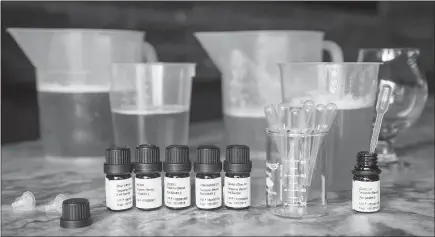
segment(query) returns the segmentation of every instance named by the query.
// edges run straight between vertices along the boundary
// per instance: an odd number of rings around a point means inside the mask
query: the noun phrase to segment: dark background
[[[38,112],[36,96],[34,68],[10,36],[4,30],[9,27],[74,28],[126,29],[146,31],[146,39],[155,46],[160,60],[172,62],[197,62],[197,76],[194,81],[192,95],[191,122],[218,119],[222,118],[221,101],[220,74],[192,34],[197,31],[252,30],[320,30],[326,32],[326,39],[335,41],[343,48],[345,61],[356,61],[358,48],[377,47],[416,47],[421,49],[420,65],[428,80],[431,94],[433,93],[434,57],[434,2],[212,2],[208,1],[202,2],[7,2],[1,1],[2,30],[1,37],[1,104],[1,144],[39,138],[38,125]]]

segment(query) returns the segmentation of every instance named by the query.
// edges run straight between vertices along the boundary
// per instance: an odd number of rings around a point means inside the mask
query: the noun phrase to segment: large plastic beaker
[[[307,100],[312,100],[316,103],[326,104],[329,103],[335,103],[337,107],[337,113],[333,124],[325,139],[327,143],[333,149],[327,149],[327,159],[326,176],[328,177],[327,184],[328,191],[334,191],[351,190],[352,179],[352,175],[351,171],[355,163],[355,155],[360,151],[365,151],[369,149],[373,120],[375,111],[374,104],[376,97],[378,78],[378,71],[381,63],[282,63],[280,65],[283,101],[287,103],[292,107],[302,107],[302,103]]]
[[[254,159],[260,156],[264,158],[266,140],[264,134],[266,124],[263,109],[266,104],[277,103],[281,102],[281,92],[278,66],[276,62],[315,62],[322,61],[323,50],[329,51],[334,62],[343,62],[342,49],[336,43],[329,41],[324,41],[324,33],[316,31],[241,31],[237,32],[199,32],[194,34],[222,74],[222,95],[225,126],[225,144],[245,144],[251,147]]]
[[[110,98],[115,140],[117,146],[126,146],[133,148],[141,144],[155,144],[163,151],[165,147],[173,144],[188,145],[190,108],[192,80],[195,75],[195,63],[127,63],[113,64],[112,69],[112,76]],[[161,152],[161,157],[164,157],[165,152]]]
[[[157,57],[154,49],[150,44],[143,41],[144,32],[121,30],[79,29],[43,29],[21,28],[11,28],[7,29],[36,69],[36,79],[38,96],[40,135],[47,158],[90,157],[101,156],[106,148],[113,144],[113,135],[111,114],[109,102],[110,80],[110,67],[113,62],[141,62],[145,57],[147,61],[156,61]]]

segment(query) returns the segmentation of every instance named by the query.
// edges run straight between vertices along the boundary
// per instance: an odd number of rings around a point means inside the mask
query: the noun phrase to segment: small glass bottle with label
[[[166,147],[165,154],[165,161],[163,164],[163,169],[165,173],[164,186],[164,202],[166,207],[170,209],[176,210],[185,209],[191,206],[191,181],[190,179],[191,163],[189,159],[189,147],[184,145],[171,145]]]
[[[131,163],[130,153],[130,149],[126,147],[111,147],[106,150],[106,161],[104,164],[104,173],[106,174],[105,183],[106,205],[109,210],[114,211],[124,211],[133,208],[133,182],[131,174],[133,167]]]
[[[162,205],[162,178],[160,173],[162,170],[162,164],[160,160],[160,151],[158,146],[150,144],[143,144],[136,147],[136,151],[135,162],[133,163],[135,175],[135,198],[136,208],[143,210],[154,210],[160,208]]]
[[[224,204],[228,209],[239,210],[248,209],[251,204],[251,189],[250,174],[252,167],[252,163],[250,159],[250,150],[248,146],[244,145],[229,145],[226,149],[226,158],[224,162],[224,169],[225,173],[223,193],[224,193]]]
[[[353,175],[352,192],[352,209],[358,212],[369,213],[376,212],[380,210],[380,178],[379,174],[382,173],[377,164],[377,154],[364,151],[362,151],[357,154],[357,163],[352,171]]]
[[[220,173],[222,170],[222,163],[220,160],[220,150],[218,147],[209,145],[211,146],[199,146],[197,149],[197,160],[194,165],[194,170],[197,174],[196,173],[195,186],[195,197],[196,205],[198,209],[207,210],[214,210],[219,209],[222,205],[222,179]]]

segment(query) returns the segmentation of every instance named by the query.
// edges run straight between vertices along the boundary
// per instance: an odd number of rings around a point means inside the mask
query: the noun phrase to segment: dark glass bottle
[[[149,144],[143,144],[136,147],[136,151],[135,162],[133,163],[135,175],[135,199],[136,207],[141,210],[154,210],[160,208],[162,205],[162,198],[163,194],[162,187],[162,178],[160,173],[162,170],[162,164],[160,160],[160,154],[159,147],[155,145]]]
[[[166,207],[170,209],[178,210],[187,208],[191,206],[191,183],[190,179],[191,163],[189,159],[189,150],[188,146],[182,145],[171,145],[166,147],[165,154],[165,161],[163,164],[163,169],[165,173],[164,188],[164,202]]]
[[[106,161],[104,164],[104,172],[106,175],[105,183],[106,199],[106,205],[109,210],[114,211],[124,211],[132,208],[133,204],[133,182],[131,174],[133,168],[131,162],[130,153],[130,149],[126,147],[111,147],[106,150]]]
[[[382,173],[377,164],[377,154],[364,151],[362,151],[357,154],[357,163],[352,171],[353,175],[352,190],[352,209],[358,212],[370,213],[380,211],[380,178],[379,174]]]
[[[226,149],[226,158],[224,162],[225,179],[224,180],[224,202],[225,206],[229,209],[238,210],[248,209],[251,204],[251,191],[250,174],[252,167],[252,163],[250,160],[250,150],[248,146],[244,145],[229,145]]]
[[[220,149],[215,146],[199,146],[197,149],[197,160],[194,165],[194,170],[197,174],[196,173],[195,186],[195,200],[197,208],[204,210],[214,210],[219,209],[222,205],[222,179],[220,173],[222,170],[222,163],[220,160]]]

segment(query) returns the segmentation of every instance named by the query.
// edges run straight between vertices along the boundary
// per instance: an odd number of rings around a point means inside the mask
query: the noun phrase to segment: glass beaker
[[[428,88],[426,80],[419,68],[417,62],[420,53],[418,49],[410,48],[374,48],[370,49],[359,49],[358,62],[383,62],[379,69],[379,84],[388,83],[394,86],[392,98],[388,110],[384,116],[376,151],[378,155],[378,164],[387,166],[399,162],[393,146],[393,142],[398,133],[413,125],[420,116],[423,111],[428,95]]]
[[[334,149],[325,145],[324,137],[326,133],[309,133],[305,134],[286,132],[279,132],[266,129],[267,148],[266,157],[266,203],[270,212],[278,216],[296,218],[310,218],[322,216],[326,213],[327,202],[326,193],[326,159],[327,149]],[[311,172],[307,172],[307,165],[313,166]]]
[[[374,105],[376,97],[379,63],[282,63],[280,65],[283,101],[289,104],[293,107],[302,107],[302,103],[307,100],[312,100],[316,103],[334,103],[337,107],[337,114],[332,127],[325,139],[332,148],[327,150],[328,161],[326,170],[328,178],[327,183],[328,187],[328,191],[334,191],[351,190],[352,173],[350,172],[354,165],[354,156],[360,151],[369,149],[371,135],[372,133],[372,122],[375,114]]]
[[[279,71],[276,62],[315,62],[322,61],[323,50],[329,52],[333,62],[343,62],[342,50],[336,43],[324,40],[324,33],[317,31],[235,31],[233,32],[199,32],[194,34],[200,43],[222,74],[222,94],[225,129],[225,144],[245,144],[250,147],[254,158],[264,157],[265,147],[264,129],[266,125],[263,109],[266,104],[281,102],[281,93]]]
[[[40,132],[46,158],[89,157],[101,156],[105,149],[113,144],[113,134],[109,101],[110,79],[110,66],[112,62],[137,62],[142,61],[145,53],[147,61],[153,61],[157,60],[154,48],[147,43],[143,42],[144,33],[140,32],[120,30],[78,29],[48,29],[11,28],[7,29],[36,69],[36,81],[38,97]]]
[[[188,141],[192,79],[195,75],[195,63],[150,63],[140,64],[121,63],[112,65],[112,80],[110,96],[110,102],[112,114],[115,139],[115,144],[119,146],[126,146],[133,148],[140,144],[154,144],[163,149],[167,146],[172,144],[187,145]],[[161,152],[162,158],[165,152]]]

